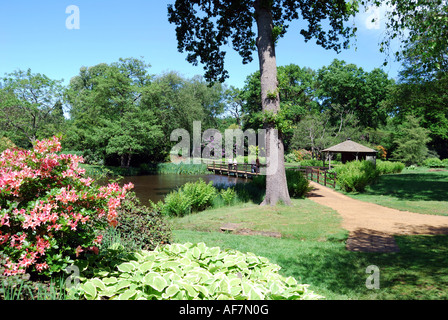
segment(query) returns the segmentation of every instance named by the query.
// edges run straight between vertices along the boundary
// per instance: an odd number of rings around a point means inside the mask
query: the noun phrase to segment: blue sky
[[[92,66],[102,62],[111,63],[127,57],[141,58],[151,65],[150,73],[159,74],[169,71],[176,71],[186,77],[204,74],[201,66],[194,67],[185,60],[187,53],[178,53],[175,35],[175,26],[168,23],[167,14],[167,4],[175,0],[129,0],[125,1],[107,0],[42,0],[0,1],[0,76],[18,69],[25,70],[29,68],[35,73],[42,73],[53,79],[63,80],[66,85],[72,76],[78,75],[81,66]],[[354,20],[358,27],[357,39],[352,48],[339,54],[318,47],[313,40],[305,44],[299,32],[300,22],[294,22],[285,37],[279,41],[276,51],[278,65],[286,65],[291,63],[316,69],[329,64],[335,58],[353,63],[367,71],[377,67],[381,67],[386,55],[379,52],[378,47],[383,31],[384,23],[374,24],[369,23],[373,11],[361,14]],[[243,65],[239,56],[229,47],[225,66],[230,76],[226,84],[242,87],[247,76],[258,69],[258,59],[255,52],[252,64]],[[79,29],[67,29],[66,22],[70,15],[65,9],[71,5],[76,5],[79,9]],[[383,69],[391,78],[395,78],[400,65],[392,61]]]

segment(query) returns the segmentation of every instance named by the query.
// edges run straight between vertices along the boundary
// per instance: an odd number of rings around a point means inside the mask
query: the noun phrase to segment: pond
[[[208,183],[212,180],[214,185],[233,185],[236,183],[249,181],[247,179],[231,176],[210,174],[192,175],[170,174],[161,174],[159,175],[152,175],[130,176],[125,177],[119,182],[121,186],[125,183],[131,182],[135,185],[133,190],[143,205],[148,205],[148,200],[155,202],[161,200],[170,192],[180,186],[188,182],[193,182],[201,179]]]

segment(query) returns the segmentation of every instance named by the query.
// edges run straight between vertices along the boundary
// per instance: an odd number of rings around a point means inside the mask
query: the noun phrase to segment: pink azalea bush
[[[88,252],[97,253],[102,238],[97,231],[117,225],[117,209],[132,184],[121,187],[116,183],[101,187],[93,184],[93,180],[85,175],[85,170],[78,166],[83,162],[82,157],[56,153],[62,149],[58,137],[41,141],[36,141],[33,150],[7,149],[0,154],[0,258],[5,275],[13,275],[28,272],[36,272],[48,275],[60,271],[81,254]]]

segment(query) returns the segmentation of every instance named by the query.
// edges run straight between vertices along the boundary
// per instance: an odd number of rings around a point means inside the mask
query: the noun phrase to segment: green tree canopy
[[[58,133],[62,128],[64,122],[63,107],[63,90],[62,81],[53,80],[42,74],[38,73],[34,73],[29,69],[26,71],[19,70],[5,75],[0,84],[0,120],[0,126],[8,137],[19,146],[24,147],[29,147],[37,139],[41,139]]]
[[[340,117],[341,113],[351,113],[355,114],[361,126],[366,127],[377,128],[381,124],[385,124],[388,114],[387,110],[384,104],[389,91],[394,83],[383,70],[377,68],[367,72],[353,64],[347,64],[346,62],[335,59],[329,66],[325,66],[318,70],[317,80],[319,84],[318,96],[322,104],[323,110],[329,110],[333,109],[340,112],[334,115],[335,121],[340,121]]]

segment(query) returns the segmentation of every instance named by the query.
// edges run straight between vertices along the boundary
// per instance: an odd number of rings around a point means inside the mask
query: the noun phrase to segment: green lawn
[[[448,299],[448,268],[448,236],[397,236],[396,240],[401,252],[393,253],[372,253],[350,252],[345,249],[346,231],[340,228],[340,217],[335,211],[317,204],[307,199],[295,199],[292,206],[262,207],[252,204],[208,210],[181,218],[170,219],[173,225],[175,242],[204,242],[208,245],[254,253],[268,258],[282,267],[281,272],[286,276],[293,276],[302,283],[310,284],[312,290],[328,299],[382,299],[386,300],[413,299],[422,299],[429,300]],[[350,195],[355,198],[401,209],[430,214],[448,214],[447,188],[448,173],[444,171],[432,172],[427,169],[412,170],[404,171],[401,175],[383,175],[377,184],[368,188],[366,194]],[[282,238],[237,235],[218,232],[220,226],[227,222],[238,223],[243,227],[257,230],[281,232]],[[372,264],[380,269],[380,289],[369,289],[365,286],[368,275],[365,269]]]
[[[299,282],[310,284],[310,289],[329,299],[345,300],[349,299],[364,300],[399,300],[403,299],[442,300],[448,299],[448,272],[446,267],[448,263],[448,236],[405,236],[395,237],[401,251],[397,253],[370,253],[350,252],[345,249],[345,243],[340,241],[317,241],[289,239],[281,239],[258,236],[247,236],[226,234],[215,232],[201,232],[185,230],[178,230],[174,232],[175,240],[179,242],[204,242],[208,245],[235,249],[244,252],[252,252],[258,255],[266,257],[282,267],[281,273],[286,276],[294,276]],[[372,264],[378,267],[380,272],[379,289],[368,289],[365,284],[368,276],[366,268]]]
[[[426,168],[419,168],[412,170],[406,169],[400,174],[396,174],[384,175],[380,177],[377,183],[367,187],[364,193],[354,194],[347,193],[347,195],[356,199],[381,205],[395,209],[425,214],[441,215],[448,216],[448,170],[436,171]]]
[[[329,238],[336,238],[340,239],[345,237],[345,232],[340,227],[341,219],[337,212],[331,209],[315,203],[308,199],[292,199],[293,206],[285,206],[279,205],[275,207],[255,205],[251,203],[247,203],[239,206],[225,207],[215,209],[211,209],[198,213],[185,216],[181,218],[172,218],[171,221],[173,229],[187,229],[197,231],[219,231],[221,226],[227,223],[234,223],[239,224],[241,228],[246,228],[257,231],[261,231],[280,232],[283,237],[305,240],[325,241]]]

